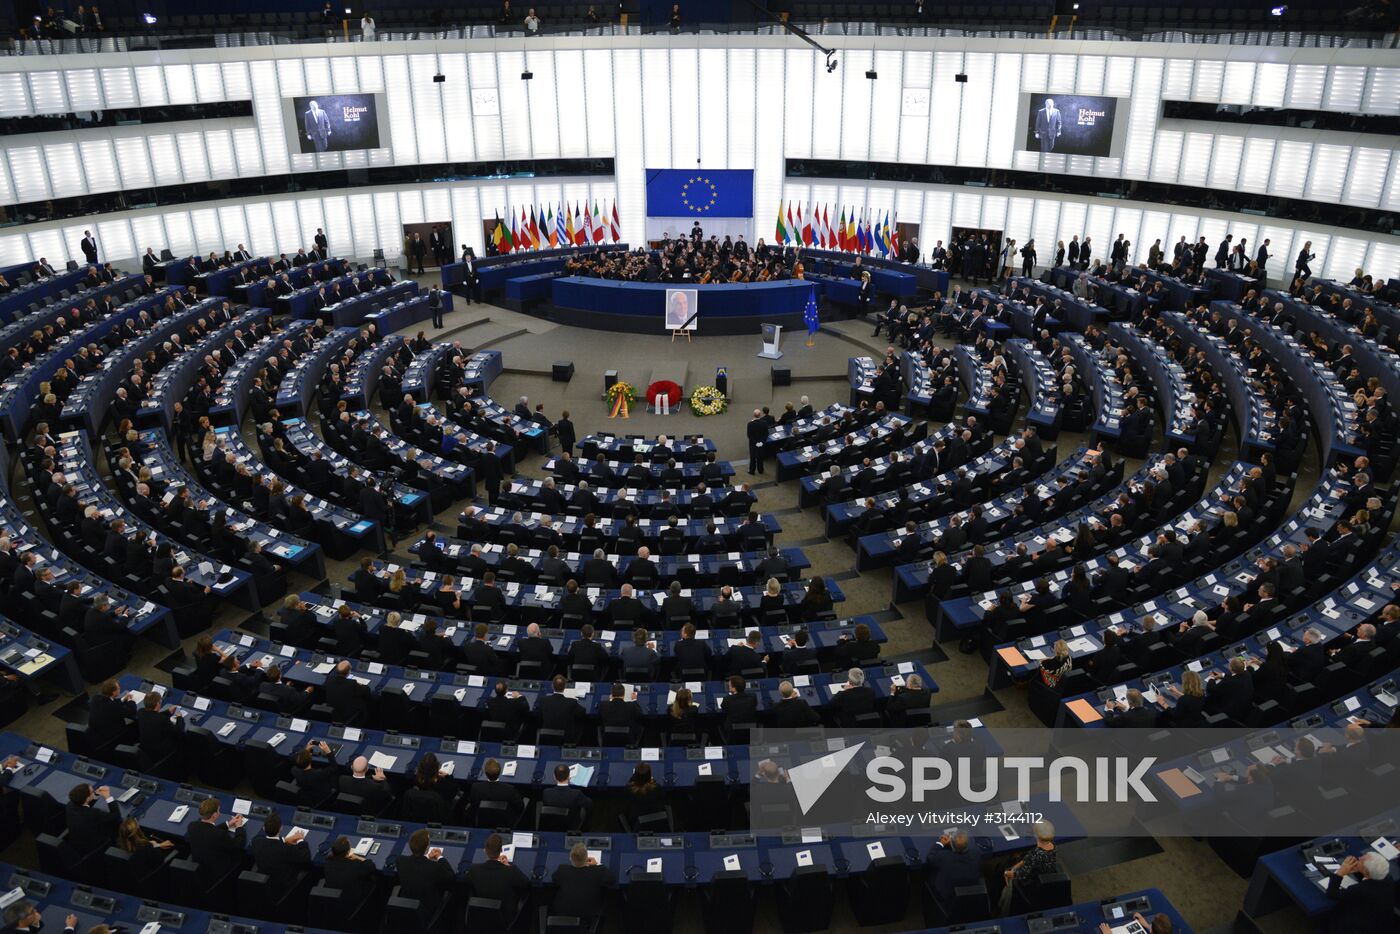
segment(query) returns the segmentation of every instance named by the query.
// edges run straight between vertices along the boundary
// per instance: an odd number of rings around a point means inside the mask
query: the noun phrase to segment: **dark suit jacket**
[[[571,741],[575,737],[579,723],[585,716],[584,710],[577,700],[560,693],[553,693],[541,698],[538,704],[538,711],[543,729],[563,731],[567,740]]]
[[[171,716],[168,710],[154,711],[143,709],[136,715],[140,747],[143,752],[155,759],[160,759],[177,751],[180,738],[184,731],[184,718],[172,723]]]
[[[951,848],[936,844],[928,855],[927,862],[931,881],[941,903],[946,907],[951,907],[955,896],[954,889],[958,887],[975,885],[981,880],[980,859],[972,850],[959,853]]]
[[[277,837],[270,837],[260,833],[251,843],[255,868],[261,873],[270,877],[273,885],[285,887],[295,881],[296,874],[311,864],[311,850],[305,841],[290,846]]]
[[[611,871],[604,866],[592,866],[576,867],[567,863],[556,868],[553,878],[557,889],[553,904],[554,914],[584,918],[593,918],[601,915],[604,907],[604,891],[616,883]]]
[[[408,898],[417,899],[420,903],[422,916],[429,916],[436,911],[445,891],[453,884],[454,872],[445,859],[431,860],[424,856],[410,854],[398,856],[396,868],[401,895]]]
[[[185,832],[191,858],[200,865],[207,878],[214,879],[222,878],[242,865],[245,857],[246,824],[231,833],[223,823],[212,825],[197,819]]]
[[[502,915],[508,921],[516,916],[521,899],[528,893],[530,880],[516,865],[505,865],[497,861],[485,861],[471,866],[466,873],[466,881],[470,887],[472,896],[500,901],[502,908]]]
[[[748,724],[756,722],[759,699],[757,694],[747,690],[742,693],[728,694],[722,699],[721,706],[725,722],[729,724]]]
[[[89,806],[77,805],[70,802],[65,806],[66,821],[69,842],[79,851],[86,854],[113,844],[121,818],[118,806],[114,801],[109,803],[98,798]]]
[[[329,857],[325,861],[323,872],[326,885],[343,893],[354,903],[359,898],[373,889],[373,878],[377,871],[375,864],[368,860],[354,860]]]
[[[783,729],[792,729],[820,725],[820,719],[803,697],[794,697],[777,702],[768,712],[768,721],[771,726]]]
[[[1364,879],[1345,889],[1341,888],[1342,878],[1334,874],[1329,880],[1327,892],[1328,898],[1339,903],[1331,920],[1330,931],[1337,932],[1381,931],[1394,928],[1394,883],[1391,879],[1377,880]]]
[[[677,671],[703,669],[708,671],[711,661],[711,651],[708,643],[695,639],[682,639],[675,643],[672,650]]]

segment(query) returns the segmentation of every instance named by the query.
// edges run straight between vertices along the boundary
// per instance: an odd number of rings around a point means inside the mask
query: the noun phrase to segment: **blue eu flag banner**
[[[814,286],[809,293],[809,297],[804,312],[804,321],[809,332],[809,340],[820,328],[818,309]]]
[[[738,217],[751,218],[753,214],[753,170],[646,169],[647,217]]]

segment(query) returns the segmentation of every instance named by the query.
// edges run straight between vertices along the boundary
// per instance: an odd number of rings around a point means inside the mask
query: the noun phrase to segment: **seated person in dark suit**
[[[154,763],[176,753],[185,727],[183,712],[175,708],[162,708],[162,693],[152,689],[143,699],[141,711],[136,714],[140,750]]]
[[[110,789],[104,785],[95,789],[89,784],[83,783],[70,788],[65,813],[68,842],[81,854],[90,854],[112,845],[116,839],[116,834],[121,818],[118,805],[112,798]]]
[[[733,675],[745,672],[765,672],[769,657],[761,654],[762,634],[758,629],[748,631],[744,643],[731,646],[726,655],[726,671]]]
[[[305,841],[306,831],[301,828],[295,828],[283,838],[281,815],[273,809],[264,820],[262,831],[251,843],[254,865],[257,872],[269,877],[269,883],[280,891],[284,891],[298,880],[298,875],[311,865],[311,851]]]
[[[925,688],[922,677],[914,672],[906,676],[904,685],[895,685],[892,689],[892,694],[885,702],[884,713],[891,725],[897,725],[906,721],[909,713],[919,711],[927,711],[931,703],[932,693]]]
[[[561,732],[566,743],[576,742],[581,725],[586,717],[585,711],[578,701],[566,694],[567,681],[561,674],[552,679],[552,692],[539,700],[537,708],[541,729]]]
[[[266,670],[266,681],[261,690],[275,702],[279,712],[286,714],[298,713],[310,705],[314,688],[310,687],[300,690],[282,680],[280,667],[273,665]]]
[[[1145,706],[1143,694],[1137,688],[1127,690],[1125,701],[1110,701],[1105,710],[1107,717],[1104,725],[1111,727],[1148,729],[1155,725],[1157,717],[1156,711]]]
[[[498,680],[494,686],[492,694],[487,700],[485,720],[502,724],[506,738],[511,741],[516,737],[529,715],[529,702],[517,691],[508,691],[506,682]]]
[[[640,707],[636,700],[635,690],[631,699],[627,697],[626,686],[619,682],[612,685],[609,699],[599,704],[598,713],[602,727],[607,728],[621,728],[628,731],[629,743],[640,737],[643,726],[643,715]]]
[[[727,682],[727,696],[720,702],[725,726],[756,724],[759,699],[757,694],[747,691],[747,683],[742,675],[735,674],[730,676]]]
[[[455,876],[453,868],[444,860],[441,847],[431,846],[430,832],[425,828],[420,828],[412,833],[409,840],[409,852],[407,856],[400,855],[395,866],[401,896],[419,901],[419,918],[426,922],[434,917],[446,894],[453,884]]]
[[[1348,856],[1329,879],[1326,895],[1338,905],[1331,919],[1329,930],[1335,934],[1393,929],[1395,923],[1394,904],[1394,884],[1390,877],[1390,864],[1381,854],[1368,851],[1359,857]],[[1348,876],[1354,877],[1357,883],[1343,889],[1343,881]]]
[[[541,793],[541,804],[548,807],[559,808],[570,812],[569,825],[571,829],[585,826],[591,807],[591,802],[584,790],[570,783],[571,776],[569,766],[561,763],[553,771],[554,784],[543,789]]]
[[[712,656],[708,642],[696,640],[696,628],[693,623],[687,623],[682,627],[680,640],[675,643],[672,648],[676,672],[700,672],[709,674]]]
[[[571,644],[565,660],[566,669],[571,672],[578,666],[592,667],[600,677],[607,672],[611,664],[611,657],[608,649],[596,642],[594,627],[590,624],[585,624],[580,631],[580,638]]]
[[[648,630],[643,627],[638,627],[632,633],[632,644],[621,650],[621,660],[624,676],[628,672],[646,672],[646,680],[652,680],[660,660]]]
[[[494,900],[500,903],[501,917],[506,921],[506,930],[513,927],[512,921],[518,916],[520,907],[528,894],[530,885],[529,877],[505,857],[502,851],[504,843],[501,835],[492,833],[483,845],[483,861],[472,865],[468,870],[465,877],[473,897]]]
[[[604,891],[617,883],[611,870],[598,864],[597,860],[589,856],[586,844],[578,843],[569,851],[569,863],[559,866],[552,877],[557,890],[552,905],[553,914],[579,918],[587,922],[599,917],[604,910]]]
[[[323,871],[325,885],[353,899],[373,894],[377,869],[374,863],[353,852],[349,838],[340,835],[333,843],[324,864]]]
[[[340,794],[361,798],[365,811],[355,813],[381,814],[393,799],[393,793],[387,782],[387,777],[382,768],[375,768],[371,773],[367,757],[360,755],[351,762],[351,771],[349,775],[341,775],[337,780],[337,789]]]
[[[781,672],[785,675],[796,675],[805,664],[816,661],[817,655],[815,647],[810,644],[810,635],[806,629],[802,629],[786,638],[786,647],[780,657],[780,664]]]
[[[841,667],[864,666],[878,659],[880,652],[880,644],[872,640],[872,634],[868,625],[861,623],[854,627],[854,637],[842,635],[835,654]]]
[[[784,680],[779,685],[779,700],[767,713],[766,722],[773,727],[783,729],[795,729],[820,725],[820,718],[803,697],[799,695],[791,682]]]
[[[234,814],[224,825],[220,823],[220,806],[217,798],[211,796],[199,804],[199,820],[187,827],[185,836],[191,859],[200,865],[202,877],[210,881],[223,879],[245,864],[246,856],[246,817]]]
[[[126,718],[135,719],[137,708],[129,693],[122,693],[116,679],[107,679],[89,699],[88,733],[93,742],[101,744],[119,737],[124,730]]]
[[[1253,680],[1242,658],[1237,657],[1230,660],[1228,675],[1214,675],[1208,685],[1206,695],[1206,706],[1208,710],[1225,714],[1235,720],[1242,721],[1247,715],[1253,700]]]
[[[853,667],[847,671],[847,679],[843,688],[832,697],[827,707],[827,715],[833,724],[843,726],[853,725],[855,716],[874,712],[876,697],[874,690],[865,684],[865,674],[862,669]]]
[[[945,909],[952,907],[956,898],[955,890],[959,887],[974,886],[981,882],[981,861],[977,853],[968,850],[969,839],[966,831],[958,830],[951,836],[943,834],[933,846],[926,859],[930,882],[938,900]]]
[[[498,760],[491,758],[483,765],[481,775],[483,779],[472,783],[469,794],[469,799],[474,809],[479,809],[482,804],[488,802],[498,802],[506,805],[509,817],[513,820],[520,812],[524,801],[514,785],[498,781],[503,773],[503,766]]]

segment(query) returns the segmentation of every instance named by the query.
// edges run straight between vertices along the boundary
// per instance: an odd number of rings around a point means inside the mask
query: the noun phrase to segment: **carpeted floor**
[[[651,435],[704,433],[739,469],[738,481],[754,480],[759,511],[778,513],[784,544],[799,543],[812,562],[812,574],[845,574],[840,584],[848,600],[838,608],[844,616],[878,612],[889,638],[885,658],[916,658],[928,664],[938,686],[935,717],[941,721],[978,715],[990,726],[1037,727],[1018,688],[989,692],[986,687],[987,667],[978,654],[962,655],[954,643],[935,645],[921,602],[891,606],[892,574],[888,568],[854,575],[854,552],[846,540],[827,540],[819,511],[798,508],[795,482],[777,483],[773,473],[751,479],[746,473],[744,426],[753,408],[768,405],[778,414],[785,403],[807,394],[816,408],[848,399],[847,359],[855,355],[882,355],[886,346],[864,321],[827,321],[809,349],[802,335],[786,335],[782,364],[791,368],[795,382],[789,387],[772,387],[769,361],[757,359],[760,337],[705,337],[702,330],[692,342],[672,342],[666,335],[617,334],[565,327],[495,306],[465,305],[459,298],[443,329],[424,329],[432,339],[459,340],[466,349],[501,349],[506,369],[490,390],[493,397],[510,406],[521,395],[543,405],[551,419],[567,408],[581,436],[598,430]],[[1075,901],[1091,900],[1149,886],[1160,887],[1198,932],[1226,929],[1240,907],[1247,884],[1224,866],[1201,840],[1163,838],[1155,840],[1086,840],[1064,845],[1061,856],[1072,871]],[[686,389],[713,382],[716,366],[728,367],[732,408],[720,416],[698,419],[684,405],[667,417],[636,409],[628,420],[609,420],[603,401],[603,372],[616,369],[622,379],[644,387],[653,372],[686,372]],[[85,715],[71,697],[62,697],[32,711],[8,727],[42,742],[62,746],[64,717]],[[170,650],[140,642],[130,668],[135,674],[169,682]],[[1306,920],[1287,910],[1268,918],[1266,931],[1307,931]],[[224,606],[210,623],[216,628],[260,624],[245,612]],[[32,844],[25,838],[0,856],[23,865],[35,865]],[[561,359],[574,362],[576,375],[569,384],[551,381],[550,366]],[[352,561],[329,562],[328,579],[344,581],[356,564]],[[916,898],[906,921],[889,931],[923,926]],[[698,916],[677,915],[677,931],[700,931]],[[1063,433],[1058,443],[1062,457],[1086,439]],[[531,455],[520,467],[521,474],[539,476],[542,459]],[[436,517],[441,526],[454,529],[459,503]],[[854,920],[840,907],[832,929],[851,929]],[[323,583],[303,577],[291,582],[297,590]],[[759,930],[778,930],[775,917],[763,916]],[[1221,452],[1216,471],[1231,463],[1234,451]],[[24,482],[15,474],[11,489],[24,494]],[[1301,479],[1299,489],[1311,488],[1312,476]],[[436,277],[419,277],[426,287]]]

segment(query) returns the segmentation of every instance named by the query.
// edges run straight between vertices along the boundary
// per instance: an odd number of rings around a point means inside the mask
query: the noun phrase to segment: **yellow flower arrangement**
[[[727,410],[728,402],[726,396],[713,386],[701,386],[694,390],[690,397],[689,402],[693,413],[697,416],[710,416],[720,414]]]

